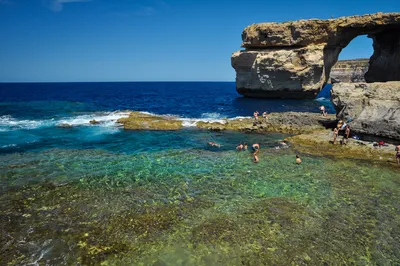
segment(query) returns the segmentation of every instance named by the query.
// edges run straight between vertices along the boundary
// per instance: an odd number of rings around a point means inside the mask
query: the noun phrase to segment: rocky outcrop
[[[341,60],[336,63],[333,67],[330,74],[331,83],[346,82],[344,83],[361,82],[366,82],[364,77],[368,70],[369,64],[369,59],[355,59],[353,60]]]
[[[292,98],[313,98],[327,82],[332,68],[337,61],[339,53],[357,36],[366,34],[374,40],[374,54],[370,60],[370,67],[365,77],[367,82],[376,82],[394,80],[400,80],[399,46],[400,26],[400,13],[390,13],[386,14],[378,13],[373,15],[355,16],[324,20],[312,19],[281,23],[266,23],[254,24],[246,28],[242,34],[243,46],[246,50],[233,53],[231,59],[232,65],[236,72],[236,87],[238,92],[243,95],[253,97]]]
[[[400,82],[388,82],[384,83],[340,83],[334,84],[331,91],[332,101],[335,107],[339,119],[350,120],[350,125],[353,131],[364,134],[379,136],[400,140]]]
[[[117,122],[123,125],[124,129],[131,130],[178,130],[182,128],[182,122],[175,117],[167,116],[154,115],[138,112],[131,112],[128,118],[120,118]]]
[[[198,122],[196,126],[199,128],[218,131],[227,130],[231,130],[249,132],[265,133],[266,132],[276,132],[294,134],[308,133],[317,131],[324,130],[326,125],[337,118],[333,115],[328,115],[327,117],[323,117],[319,114],[315,113],[297,112],[285,112],[283,113],[270,113],[267,120],[260,118],[257,122],[252,118],[245,118],[231,119],[227,120],[223,123],[217,122]]]

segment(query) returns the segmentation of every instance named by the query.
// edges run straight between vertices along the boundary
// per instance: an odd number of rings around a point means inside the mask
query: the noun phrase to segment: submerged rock
[[[388,82],[384,83],[340,83],[334,84],[331,91],[333,103],[337,112],[337,118],[344,120],[351,120],[349,124],[352,130],[362,134],[372,135],[385,137],[400,140],[400,82]]]
[[[71,128],[74,126],[72,125],[67,123],[64,123],[57,125],[57,127],[62,128]]]
[[[131,130],[177,130],[182,128],[182,121],[178,120],[176,117],[166,116],[147,114],[139,112],[131,112],[128,118],[121,118],[117,121],[123,125],[124,129]]]
[[[98,124],[100,124],[100,122],[94,119],[92,120],[90,120],[89,123],[93,125]]]
[[[247,50],[234,52],[231,58],[232,67],[236,70],[236,87],[238,92],[244,96],[255,97],[280,98],[314,98],[328,81],[332,67],[337,61],[339,53],[357,36],[366,34],[373,39],[374,53],[370,60],[370,66],[365,78],[367,82],[378,82],[400,80],[400,13],[379,13],[370,15],[344,17],[336,19],[322,20],[317,19],[303,20],[281,23],[266,23],[254,24],[245,28],[242,34],[243,46]]]

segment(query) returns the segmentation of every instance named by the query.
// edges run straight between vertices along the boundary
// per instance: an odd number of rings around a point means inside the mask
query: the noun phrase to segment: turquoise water
[[[80,149],[58,148],[22,153],[1,154],[0,173],[2,183],[1,202],[2,236],[2,264],[46,264],[161,265],[242,265],[335,264],[371,264],[394,265],[399,263],[400,208],[399,169],[384,167],[361,161],[338,160],[302,154],[303,164],[294,164],[295,152],[292,148],[276,149],[282,134],[252,135],[233,132],[215,133],[197,130],[184,130],[177,132],[120,132],[141,140],[137,151],[116,152],[109,143],[108,149]],[[259,164],[252,163],[251,152],[238,152],[233,149],[239,140],[262,143]],[[222,149],[206,147],[203,142],[209,139],[223,144]],[[160,144],[171,139],[164,149],[151,148],[156,138]]]
[[[280,101],[245,99],[235,95],[233,83],[183,83],[85,84],[0,84],[0,265],[396,265],[400,264],[400,168],[359,160],[345,160],[299,153],[293,147],[281,148],[278,143],[288,135],[278,134],[247,134],[236,132],[213,132],[195,129],[195,121],[218,121],[225,117],[250,116],[255,109],[271,111],[317,111],[322,101]],[[116,122],[118,118],[127,116],[126,109],[175,115],[184,121],[185,129],[177,131],[125,131]],[[250,151],[239,152],[234,149],[240,142],[261,143],[260,162],[254,164]],[[220,148],[207,146],[210,140],[222,144]],[[304,160],[301,165],[294,164],[296,153]],[[209,97],[197,97],[199,90]],[[99,121],[98,125],[89,124],[92,119]]]

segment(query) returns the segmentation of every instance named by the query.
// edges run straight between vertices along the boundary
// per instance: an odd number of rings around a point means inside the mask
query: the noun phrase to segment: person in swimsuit
[[[259,158],[258,158],[257,154],[254,153],[253,155],[254,163],[258,163],[259,162]]]
[[[217,143],[213,142],[208,142],[208,146],[209,145],[213,147],[220,147],[221,145]]]
[[[258,121],[258,118],[259,112],[257,111],[256,110],[253,114],[255,121]]]
[[[335,128],[333,132],[333,144],[337,143],[336,142],[336,141],[338,134],[339,130],[338,132],[338,128]]]
[[[265,123],[266,121],[267,123],[268,117],[268,116],[267,112],[263,112],[262,116]]]
[[[256,143],[252,145],[252,149],[254,153],[253,154],[255,155],[259,152],[260,148],[260,144]]]
[[[321,115],[325,117],[327,114],[326,110],[324,106],[320,106],[319,108],[321,112]]]
[[[248,145],[249,144],[245,143],[243,145],[243,150],[247,150],[248,149]]]
[[[400,145],[399,145],[395,148],[396,152],[396,160],[398,165],[400,165]]]
[[[241,151],[242,151],[244,147],[242,143],[240,143],[236,148],[236,150]]]
[[[301,164],[302,162],[301,158],[297,155],[296,156],[296,164]]]

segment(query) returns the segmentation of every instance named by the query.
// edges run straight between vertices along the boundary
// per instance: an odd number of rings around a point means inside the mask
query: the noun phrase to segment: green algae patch
[[[88,150],[54,150],[32,154],[31,159],[17,155],[3,155],[0,170],[1,181],[8,184],[0,195],[1,249],[0,264],[25,265],[36,261],[40,264],[125,265],[359,265],[373,264],[388,265],[399,265],[400,210],[398,204],[400,197],[400,175],[397,168],[383,167],[363,161],[324,157],[301,153],[302,165],[295,164],[295,150],[269,148],[262,146],[260,153],[260,163],[253,164],[250,152],[238,152],[234,150],[214,151],[198,149],[172,150],[134,154],[117,154]],[[6,168],[7,161],[26,166]],[[52,167],[56,162],[65,167],[56,170]]]
[[[121,118],[117,121],[123,125],[124,129],[131,130],[178,130],[182,128],[182,122],[175,117],[167,116],[155,115],[138,112],[131,112],[128,118]]]

